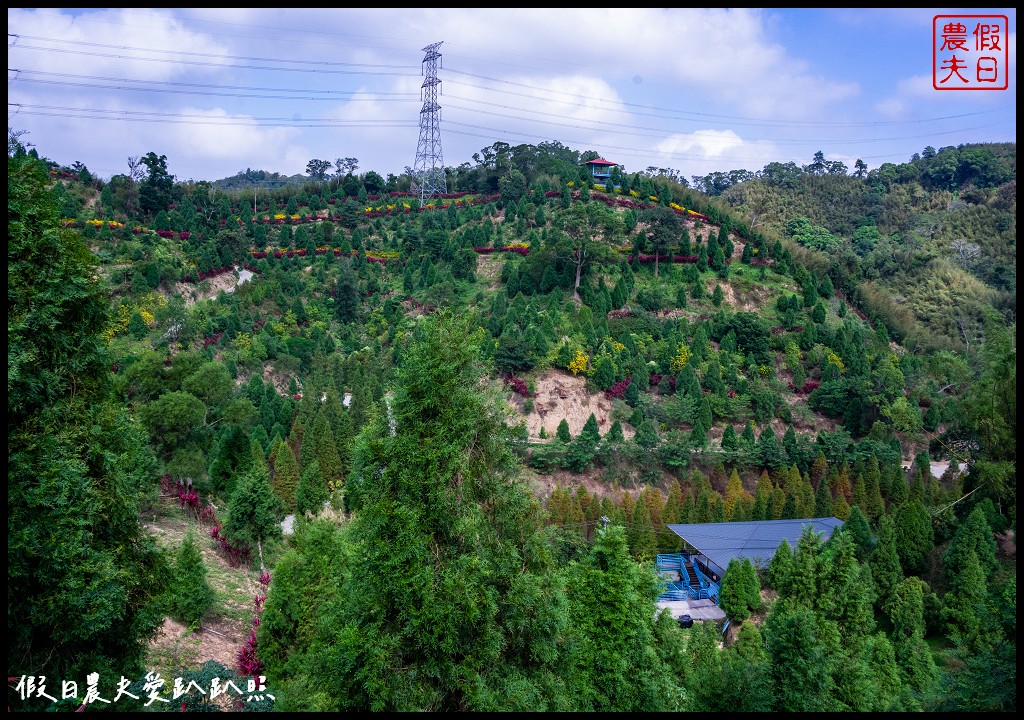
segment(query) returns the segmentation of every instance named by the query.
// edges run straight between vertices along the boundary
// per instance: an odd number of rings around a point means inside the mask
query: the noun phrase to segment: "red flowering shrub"
[[[512,386],[512,389],[518,394],[528,398],[533,397],[533,393],[530,392],[526,383],[521,378],[510,376],[504,379],[505,383]]]
[[[632,376],[630,375],[614,384],[604,391],[605,396],[610,399],[620,399],[624,398],[626,390],[631,382]]]
[[[223,336],[223,332],[219,332],[211,336],[207,337],[203,339],[203,347],[204,349],[219,342]]]
[[[255,629],[251,629],[248,637],[246,641],[239,650],[236,660],[236,668],[239,674],[245,676],[254,676],[259,674],[262,665],[256,656],[256,646],[257,642]]]

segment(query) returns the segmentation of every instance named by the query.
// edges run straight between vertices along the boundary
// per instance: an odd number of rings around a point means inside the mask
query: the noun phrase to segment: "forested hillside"
[[[848,168],[819,159],[692,179],[613,170],[608,185],[594,185],[581,163],[599,155],[554,144],[485,147],[470,164],[447,169],[448,194],[420,202],[413,177],[354,172],[355,158],[339,159],[339,173],[302,183],[259,169],[217,182],[178,183],[155,151],[140,160],[146,172],[98,181],[84,166],[60,167],[9,134],[9,667],[11,708],[46,709],[55,703],[25,689],[24,675],[79,683],[57,708],[82,708],[89,672],[112,697],[122,676],[141,701],[118,700],[118,709],[661,711],[966,711],[1015,710],[1015,146],[928,148],[904,164]],[[834,517],[846,524],[827,541],[809,532],[755,573],[731,564],[721,584],[729,630],[709,621],[685,630],[656,608],[655,556],[681,547],[669,524]],[[173,678],[245,680],[263,674],[269,692],[228,701],[172,689]],[[228,655],[206,653],[219,635]]]

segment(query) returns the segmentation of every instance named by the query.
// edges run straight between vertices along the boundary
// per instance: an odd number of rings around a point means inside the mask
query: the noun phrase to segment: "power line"
[[[203,115],[170,114],[165,112],[147,111],[109,110],[98,108],[89,108],[39,105],[28,105],[20,103],[9,103],[8,107],[15,107],[27,114],[58,117],[144,122],[222,126],[283,127],[314,128],[318,127],[363,128],[391,127],[404,128],[415,126],[408,121],[352,120],[314,119],[306,120],[284,117],[207,116]]]
[[[550,89],[530,84],[494,78],[473,73],[449,69],[450,72],[512,86],[555,95],[553,101],[564,102],[567,97],[586,101],[588,109],[592,109],[602,112],[628,112],[619,108],[634,108],[638,110],[648,110],[687,116],[682,119],[654,113],[653,117],[670,117],[674,119],[729,121],[733,125],[749,125],[790,126],[795,128],[816,127],[871,127],[887,125],[915,124],[962,118],[994,112],[996,110],[986,110],[917,120],[899,121],[874,121],[854,123],[841,122],[785,120],[682,110],[675,108],[653,106],[639,103],[621,102],[609,107],[594,107],[595,103],[599,104],[608,102],[598,97]],[[452,80],[454,84],[487,91],[519,96],[536,101],[536,96],[461,82]],[[628,111],[634,114],[645,114]]]
[[[167,50],[89,42],[78,40],[70,40],[9,33],[9,37],[80,46],[169,55],[174,56],[170,61],[179,62],[175,58],[182,56],[189,57],[199,57],[257,62],[285,63],[312,66],[318,69],[335,67],[356,68],[374,68],[415,70],[415,65],[391,65],[326,61],[299,60],[287,58],[271,58],[255,56],[239,56],[176,50]],[[48,52],[62,52],[75,53],[80,51],[35,46],[20,44],[19,49],[29,49],[44,50]],[[110,55],[83,52],[80,54],[107,57],[124,57],[120,55]],[[126,58],[146,60],[153,58],[130,58]],[[214,65],[221,65],[221,63],[210,63]]]
[[[84,87],[104,89],[155,92],[186,92],[190,94],[202,94],[229,97],[244,97],[248,99],[309,99],[377,101],[383,95],[384,101],[405,100],[413,100],[418,96],[414,93],[400,92],[375,92],[371,98],[361,91],[310,89],[300,89],[252,86],[222,85],[122,78],[27,70],[9,67],[8,72],[14,72],[21,82],[62,85],[69,87]],[[239,95],[223,92],[196,93],[194,89],[204,89],[220,91],[241,91],[245,93],[264,92],[273,92],[308,95],[315,96],[304,98],[295,98],[291,95],[275,96],[254,96],[250,94]],[[98,81],[95,83],[75,83],[52,80],[39,80],[27,77],[21,78],[22,73],[30,75],[41,75],[64,78]],[[99,84],[101,82],[167,86],[174,89],[138,87],[124,87]]]

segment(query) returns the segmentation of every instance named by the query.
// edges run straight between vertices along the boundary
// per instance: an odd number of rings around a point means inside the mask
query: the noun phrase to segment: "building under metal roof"
[[[749,558],[756,566],[768,565],[783,538],[794,548],[807,526],[827,540],[835,530],[843,525],[842,521],[834,517],[824,518],[735,522],[691,524],[671,524],[667,527],[682,538],[692,550],[692,554],[705,558],[718,581],[733,558]]]

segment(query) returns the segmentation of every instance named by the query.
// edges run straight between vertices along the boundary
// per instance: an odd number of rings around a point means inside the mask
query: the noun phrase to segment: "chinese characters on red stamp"
[[[1008,86],[1008,18],[1004,15],[935,15],[933,20],[933,87],[937,90],[1005,90]]]

